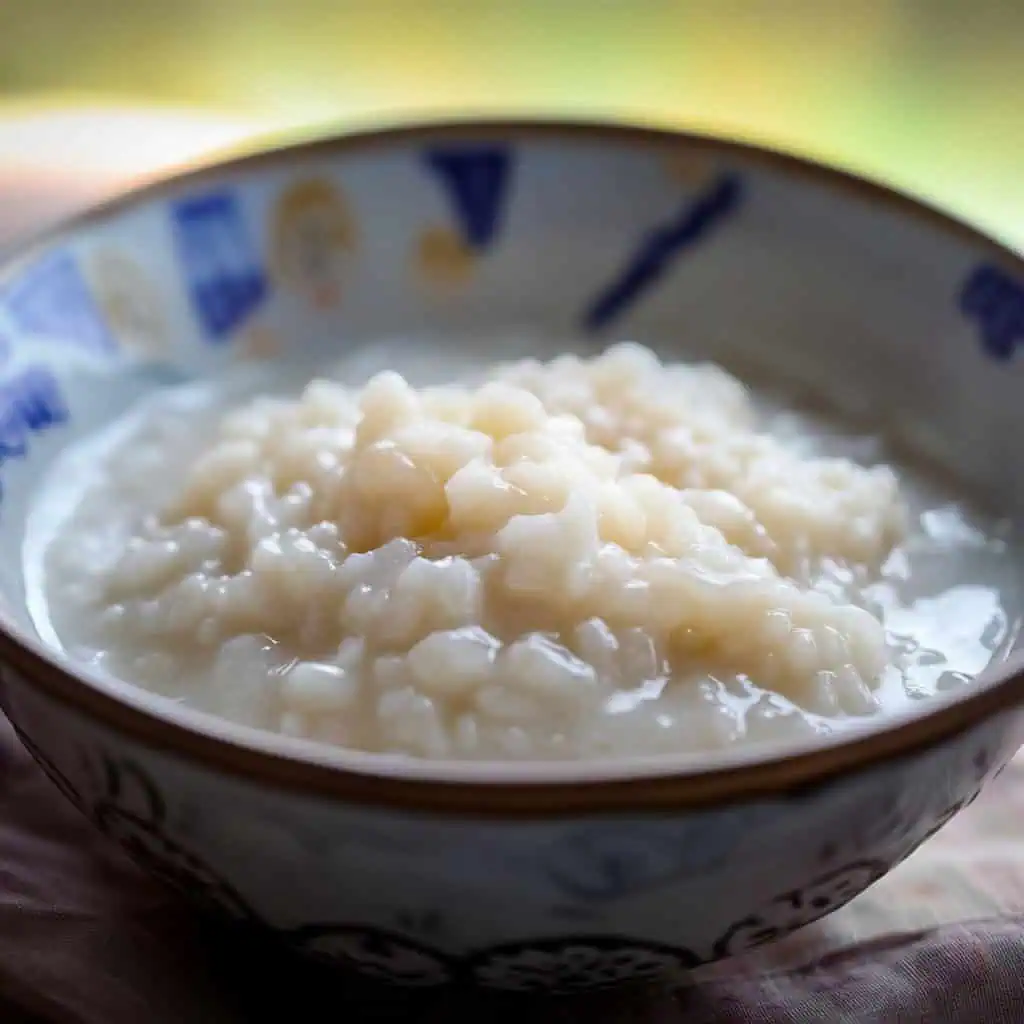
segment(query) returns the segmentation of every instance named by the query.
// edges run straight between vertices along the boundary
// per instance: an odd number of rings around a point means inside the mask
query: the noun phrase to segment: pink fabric
[[[1024,870],[1016,865],[1016,850],[974,830],[936,838],[961,865],[952,869],[936,851],[922,874],[911,861],[832,919],[764,952],[704,970],[682,990],[604,995],[579,1000],[530,1002],[460,993],[442,997],[405,996],[344,986],[313,968],[293,961],[255,937],[231,933],[194,916],[177,899],[139,873],[63,800],[19,745],[7,723],[0,720],[0,1020],[85,1024],[232,1024],[261,1020],[319,1019],[325,1003],[351,1019],[410,1020],[438,1023],[529,1018],[537,1024],[583,1020],[621,1024],[809,1024],[822,1021],[952,1024],[1020,1024],[1024,1019]],[[1002,899],[1012,913],[971,924],[904,928],[927,905],[933,919],[963,909],[964,877],[1013,878]],[[979,822],[1014,818],[1017,802],[997,791],[979,801]],[[977,911],[989,912],[993,891],[967,881]],[[1019,766],[1003,774],[996,788],[1021,793]],[[883,932],[888,924],[902,930],[848,945],[852,935]]]

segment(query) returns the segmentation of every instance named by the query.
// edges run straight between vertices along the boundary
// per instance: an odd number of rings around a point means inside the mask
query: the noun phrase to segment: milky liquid
[[[1024,610],[1021,562],[1010,524],[981,516],[944,482],[917,468],[896,462],[881,437],[853,431],[819,416],[790,410],[774,395],[757,395],[764,428],[801,452],[843,456],[865,465],[885,463],[896,467],[911,517],[907,538],[888,556],[877,579],[860,586],[843,567],[823,567],[816,586],[867,608],[883,623],[892,656],[877,686],[878,714],[893,712],[941,692],[965,686],[992,662],[1005,659],[1014,644]],[[272,370],[249,370],[230,379],[188,384],[150,399],[109,428],[71,447],[39,493],[26,535],[25,564],[31,614],[43,639],[100,671],[150,689],[164,698],[209,708],[201,685],[189,677],[187,656],[169,670],[165,662],[151,672],[135,655],[104,647],[89,613],[81,604],[82,582],[116,557],[141,510],[152,510],[173,495],[181,474],[207,442],[221,411],[251,394],[292,392],[305,381],[285,378],[277,367]],[[415,384],[434,384],[467,377],[465,349],[394,342],[366,350],[331,368],[330,376],[356,386],[381,367],[397,369]],[[156,446],[150,465],[140,465],[136,489],[105,496],[98,465],[161,419],[172,424],[165,447]],[[643,701],[656,701],[666,682],[662,679],[611,696],[605,709],[608,715],[629,714]],[[733,705],[740,718],[764,696],[757,685],[728,685],[719,696]],[[800,714],[819,734],[840,730],[857,719]],[[503,345],[501,361],[534,353]],[[780,713],[789,714],[794,708],[779,698]]]

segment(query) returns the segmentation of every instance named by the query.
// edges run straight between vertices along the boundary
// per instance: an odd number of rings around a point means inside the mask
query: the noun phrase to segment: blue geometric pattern
[[[1024,343],[1024,285],[1016,281],[1000,268],[989,264],[985,264],[978,267],[967,280],[959,296],[959,306],[966,316],[977,321],[980,327],[983,349],[998,360],[1008,360],[1019,344]]]
[[[267,293],[266,278],[258,256],[252,244],[242,212],[234,193],[228,189],[183,199],[172,206],[176,245],[181,268],[195,311],[211,340],[222,341],[261,304]]]
[[[24,458],[28,453],[30,436],[44,432],[54,426],[66,423],[69,417],[67,406],[56,380],[49,370],[41,366],[30,366],[11,379],[0,385],[0,468],[9,460]],[[4,493],[0,484],[0,499]]]
[[[15,330],[99,352],[114,350],[115,343],[89,288],[71,254],[59,249],[30,265],[14,279],[0,299]]]
[[[583,322],[586,330],[595,331],[607,326],[620,316],[657,282],[683,250],[694,245],[727,216],[739,203],[742,191],[739,179],[734,175],[726,174],[717,179],[695,202],[688,201],[680,212],[668,223],[656,229],[645,237],[620,274],[603,290],[584,314]]]
[[[498,233],[511,175],[512,157],[507,147],[494,145],[477,145],[473,146],[439,147],[428,151],[425,156],[428,166],[439,178],[446,192],[466,243],[474,249],[482,250],[494,241]]]

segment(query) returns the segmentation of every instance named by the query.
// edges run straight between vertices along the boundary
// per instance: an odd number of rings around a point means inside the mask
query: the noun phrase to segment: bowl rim
[[[925,705],[834,736],[797,745],[708,756],[673,755],[576,762],[436,762],[332,748],[248,728],[197,711],[167,706],[129,685],[112,684],[50,648],[16,623],[0,605],[0,669],[13,668],[27,685],[103,726],[163,753],[258,783],[359,804],[481,818],[545,818],[579,813],[637,812],[722,805],[758,798],[782,797],[856,769],[864,769],[929,749],[1024,701],[1024,650],[982,673],[970,689],[930,699]],[[319,155],[371,153],[421,140],[488,138],[603,142],[609,145],[667,150],[674,146],[742,160],[860,196],[967,241],[1024,277],[1024,258],[977,229],[920,200],[850,172],[766,146],[710,134],[605,120],[519,119],[449,119],[328,134],[200,163],[182,172],[152,180],[42,231],[0,262],[0,285],[42,249],[119,211],[140,206],[194,184]],[[0,699],[10,715],[7,685],[0,685]]]

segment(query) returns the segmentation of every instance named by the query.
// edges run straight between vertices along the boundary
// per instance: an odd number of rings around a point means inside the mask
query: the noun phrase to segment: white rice
[[[366,750],[451,759],[582,758],[702,750],[823,730],[883,708],[887,679],[910,680],[878,598],[883,566],[912,524],[893,469],[808,453],[767,432],[746,388],[714,366],[661,365],[649,350],[629,343],[588,361],[572,356],[495,368],[479,383],[415,389],[394,371],[377,374],[361,389],[317,379],[296,399],[258,397],[209,423],[159,406],[98,462],[100,475],[47,553],[48,598],[59,633],[74,653],[129,681],[244,723],[287,734]]]

